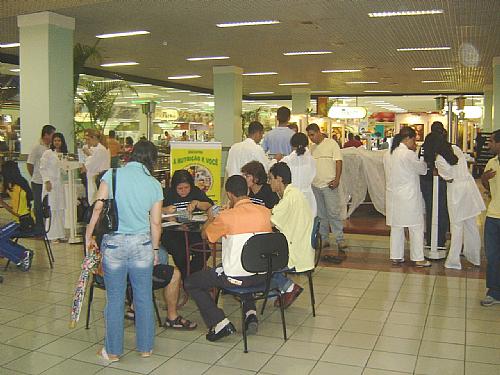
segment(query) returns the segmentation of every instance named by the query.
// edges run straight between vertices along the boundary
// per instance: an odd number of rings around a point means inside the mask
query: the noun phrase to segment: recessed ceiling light
[[[1,44],[0,42],[0,48],[10,48],[19,47],[20,45],[20,43],[7,43]]]
[[[364,90],[365,93],[389,93],[393,91],[387,90]]]
[[[276,75],[279,73],[275,72],[253,72],[251,73],[244,73],[241,75],[246,76],[259,76],[272,75]]]
[[[217,27],[222,28],[249,26],[269,25],[278,24],[281,22],[277,20],[261,20],[259,21],[248,21],[240,22],[222,23],[216,24]]]
[[[410,51],[430,51],[445,50],[449,50],[452,48],[450,47],[447,46],[443,47],[422,47],[404,48],[397,48],[397,51],[403,52]]]
[[[383,17],[406,16],[410,16],[429,15],[440,14],[444,13],[444,10],[440,9],[433,9],[431,10],[423,10],[409,11],[411,10],[405,11],[394,11],[380,12],[368,13],[368,16],[374,18],[379,17]]]
[[[270,91],[263,91],[261,92],[250,92],[249,95],[259,95],[274,94],[274,92]]]
[[[197,61],[214,60],[221,60],[228,59],[231,57],[225,56],[207,56],[203,57],[192,57],[185,59],[188,61]]]
[[[9,71],[14,72],[20,72],[20,69],[19,68],[15,68],[13,69],[9,69]]]
[[[330,54],[333,52],[331,51],[295,51],[291,52],[284,52],[283,55],[286,56],[291,56],[310,55],[319,55]]]
[[[119,37],[133,36],[138,35],[143,35],[150,34],[150,31],[140,30],[139,31],[119,32],[115,33],[111,33],[96,35],[97,38],[103,39]]]
[[[99,65],[102,67],[107,67],[124,66],[129,66],[138,65],[139,63],[131,61],[129,62],[122,62],[110,63],[106,63]]]
[[[351,82],[346,82],[346,84],[377,84],[380,82],[376,81],[349,81]]]
[[[279,83],[278,85],[283,86],[287,86],[304,85],[309,85],[309,83],[303,82],[291,82],[289,83]]]
[[[146,84],[140,83],[142,84],[130,84],[131,87],[149,87],[153,85],[151,84]]]
[[[452,81],[448,80],[423,80],[420,82],[425,83],[448,83]]]
[[[168,79],[175,80],[186,79],[190,79],[199,78],[202,76],[198,75],[179,75],[177,76],[169,76]]]
[[[345,73],[358,72],[362,71],[359,69],[335,69],[331,70],[323,70],[320,72],[325,73]]]
[[[454,68],[450,67],[415,67],[411,69],[414,71],[423,71],[440,70],[451,70]]]
[[[433,89],[427,90],[430,92],[452,92],[457,91],[457,89],[447,88],[443,89]]]

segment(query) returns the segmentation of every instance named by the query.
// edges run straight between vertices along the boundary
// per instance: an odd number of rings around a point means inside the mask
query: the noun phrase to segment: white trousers
[[[461,269],[460,255],[463,245],[465,258],[475,265],[480,265],[480,253],[481,241],[479,232],[476,221],[476,216],[459,222],[450,224],[451,234],[451,240],[450,249],[445,264],[445,268]]]
[[[424,243],[424,224],[408,227],[410,240],[410,259],[413,261],[421,261],[425,260],[423,251]],[[404,227],[391,226],[390,241],[390,259],[404,259],[405,238]]]
[[[65,237],[64,220],[65,212],[62,208],[62,210],[51,210],[50,227],[47,233],[47,237],[49,240],[64,239]],[[49,224],[49,219],[46,219],[46,229]]]

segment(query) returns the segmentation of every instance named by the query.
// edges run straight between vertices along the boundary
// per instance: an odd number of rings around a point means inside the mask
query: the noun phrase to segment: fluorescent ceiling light
[[[193,93],[188,95],[192,96],[209,96],[212,94],[206,93]]]
[[[397,51],[403,52],[410,51],[430,51],[445,50],[449,50],[452,48],[447,46],[445,47],[422,47],[404,48],[397,48]]]
[[[225,56],[207,56],[203,57],[192,57],[185,59],[188,61],[197,61],[214,60],[221,60],[228,59],[231,57]]]
[[[331,91],[323,90],[317,90],[315,91],[311,91],[311,94],[320,94],[331,93]]]
[[[99,65],[102,67],[107,67],[124,66],[129,66],[138,65],[139,63],[131,61],[129,62],[125,62],[107,63]]]
[[[10,48],[19,47],[20,45],[20,43],[7,43],[1,44],[0,42],[0,48]]]
[[[153,85],[151,84],[132,84],[129,86],[134,87],[149,87]]]
[[[183,104],[190,105],[198,104],[198,102],[186,102]]]
[[[423,10],[409,11],[411,10],[405,11],[394,11],[380,12],[368,13],[368,16],[372,18],[383,17],[406,16],[432,15],[436,14],[440,14],[444,13],[444,10],[440,9],[434,9],[430,10]]]
[[[181,103],[181,100],[161,100],[162,103]]]
[[[320,72],[325,73],[345,73],[358,72],[362,71],[359,69],[335,69],[331,70],[323,70]]]
[[[263,91],[261,92],[250,92],[249,95],[259,95],[274,94],[274,92],[272,91]]]
[[[292,82],[290,83],[279,83],[278,85],[283,86],[287,86],[304,85],[309,85],[309,83],[303,82]]]
[[[161,87],[158,89],[163,90],[176,90],[174,88],[166,87]]]
[[[121,79],[111,79],[107,80],[94,80],[91,82],[96,83],[107,83],[120,82],[124,81]]]
[[[179,75],[177,76],[169,76],[168,79],[175,80],[186,79],[190,79],[199,78],[202,76],[198,75]],[[190,91],[185,91],[188,92]]]
[[[423,80],[420,82],[425,83],[448,83],[452,81],[448,80]]]
[[[296,51],[292,52],[284,52],[283,55],[286,56],[290,56],[309,55],[317,55],[330,54],[333,52],[331,51]]]
[[[272,75],[276,75],[279,73],[275,72],[253,72],[251,73],[244,73],[241,75],[246,76],[257,76]]]
[[[125,105],[129,103],[127,102],[118,102],[120,101],[116,102],[115,100],[114,104],[117,105]]]
[[[433,89],[427,90],[430,92],[452,92],[457,91],[457,89],[447,88],[443,89]]]
[[[423,71],[440,70],[451,70],[454,68],[450,67],[415,67],[411,69],[414,71]]]
[[[187,90],[174,90],[172,91],[168,92],[170,93],[188,93],[191,91]]]
[[[346,82],[346,84],[377,84],[380,82],[376,81],[349,81],[351,82]]]
[[[389,93],[393,91],[387,90],[364,90],[365,93]]]
[[[20,72],[20,69],[19,68],[15,68],[13,69],[9,69],[9,71],[14,72]]]
[[[222,23],[216,24],[217,27],[222,28],[236,27],[247,26],[271,25],[280,23],[281,22],[277,20],[261,20],[259,21],[248,21],[240,22]]]
[[[111,33],[96,35],[97,38],[103,39],[119,37],[133,36],[137,35],[141,35],[150,34],[150,31],[140,30],[139,31],[119,32],[115,33]]]

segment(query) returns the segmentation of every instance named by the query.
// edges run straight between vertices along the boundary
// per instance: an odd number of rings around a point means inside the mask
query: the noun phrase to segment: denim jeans
[[[105,320],[106,324],[105,341],[106,350],[110,355],[123,355],[124,319],[124,312],[125,294],[128,276],[133,290],[135,315],[136,347],[139,352],[147,352],[152,350],[154,337],[154,324],[152,294],[152,285],[153,253],[150,233],[132,234],[115,234],[104,235],[101,247],[103,254],[103,266],[106,295]]]
[[[344,240],[343,227],[343,223],[341,219],[342,205],[340,194],[338,188],[334,189],[330,189],[329,187],[319,188],[312,186],[313,192],[316,199],[317,205],[318,216],[320,220],[320,234],[323,241],[328,241],[330,227],[334,234],[337,242],[338,243]]]
[[[11,261],[17,265],[21,262],[26,255],[26,250],[19,244],[15,243],[11,240],[5,240],[0,242],[0,257],[4,257]]]
[[[272,277],[271,282],[271,288],[275,288],[279,289],[281,293],[285,293],[294,283],[293,281],[286,277],[285,273],[286,271],[290,271],[295,272],[295,267],[291,268],[286,267],[279,272],[275,272]]]
[[[484,228],[484,244],[487,261],[486,278],[486,285],[488,290],[486,294],[500,301],[500,219],[490,217],[486,217]]]

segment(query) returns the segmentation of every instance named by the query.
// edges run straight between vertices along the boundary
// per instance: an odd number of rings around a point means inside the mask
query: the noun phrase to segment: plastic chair
[[[285,237],[282,233],[266,233],[262,234],[257,234],[248,239],[243,247],[241,257],[242,266],[247,272],[265,274],[266,278],[264,283],[252,287],[244,288],[235,287],[233,288],[223,288],[219,290],[216,296],[216,304],[221,291],[225,294],[231,295],[235,297],[239,300],[242,314],[242,328],[244,347],[244,353],[248,352],[247,336],[245,328],[245,313],[243,307],[243,296],[248,297],[250,294],[254,301],[261,300],[267,301],[268,297],[277,297],[282,303],[282,297],[279,289],[270,289],[271,280],[273,272],[283,269],[288,264],[288,243]],[[281,318],[283,330],[283,335],[285,342],[287,339],[286,327],[283,304],[280,303]]]

